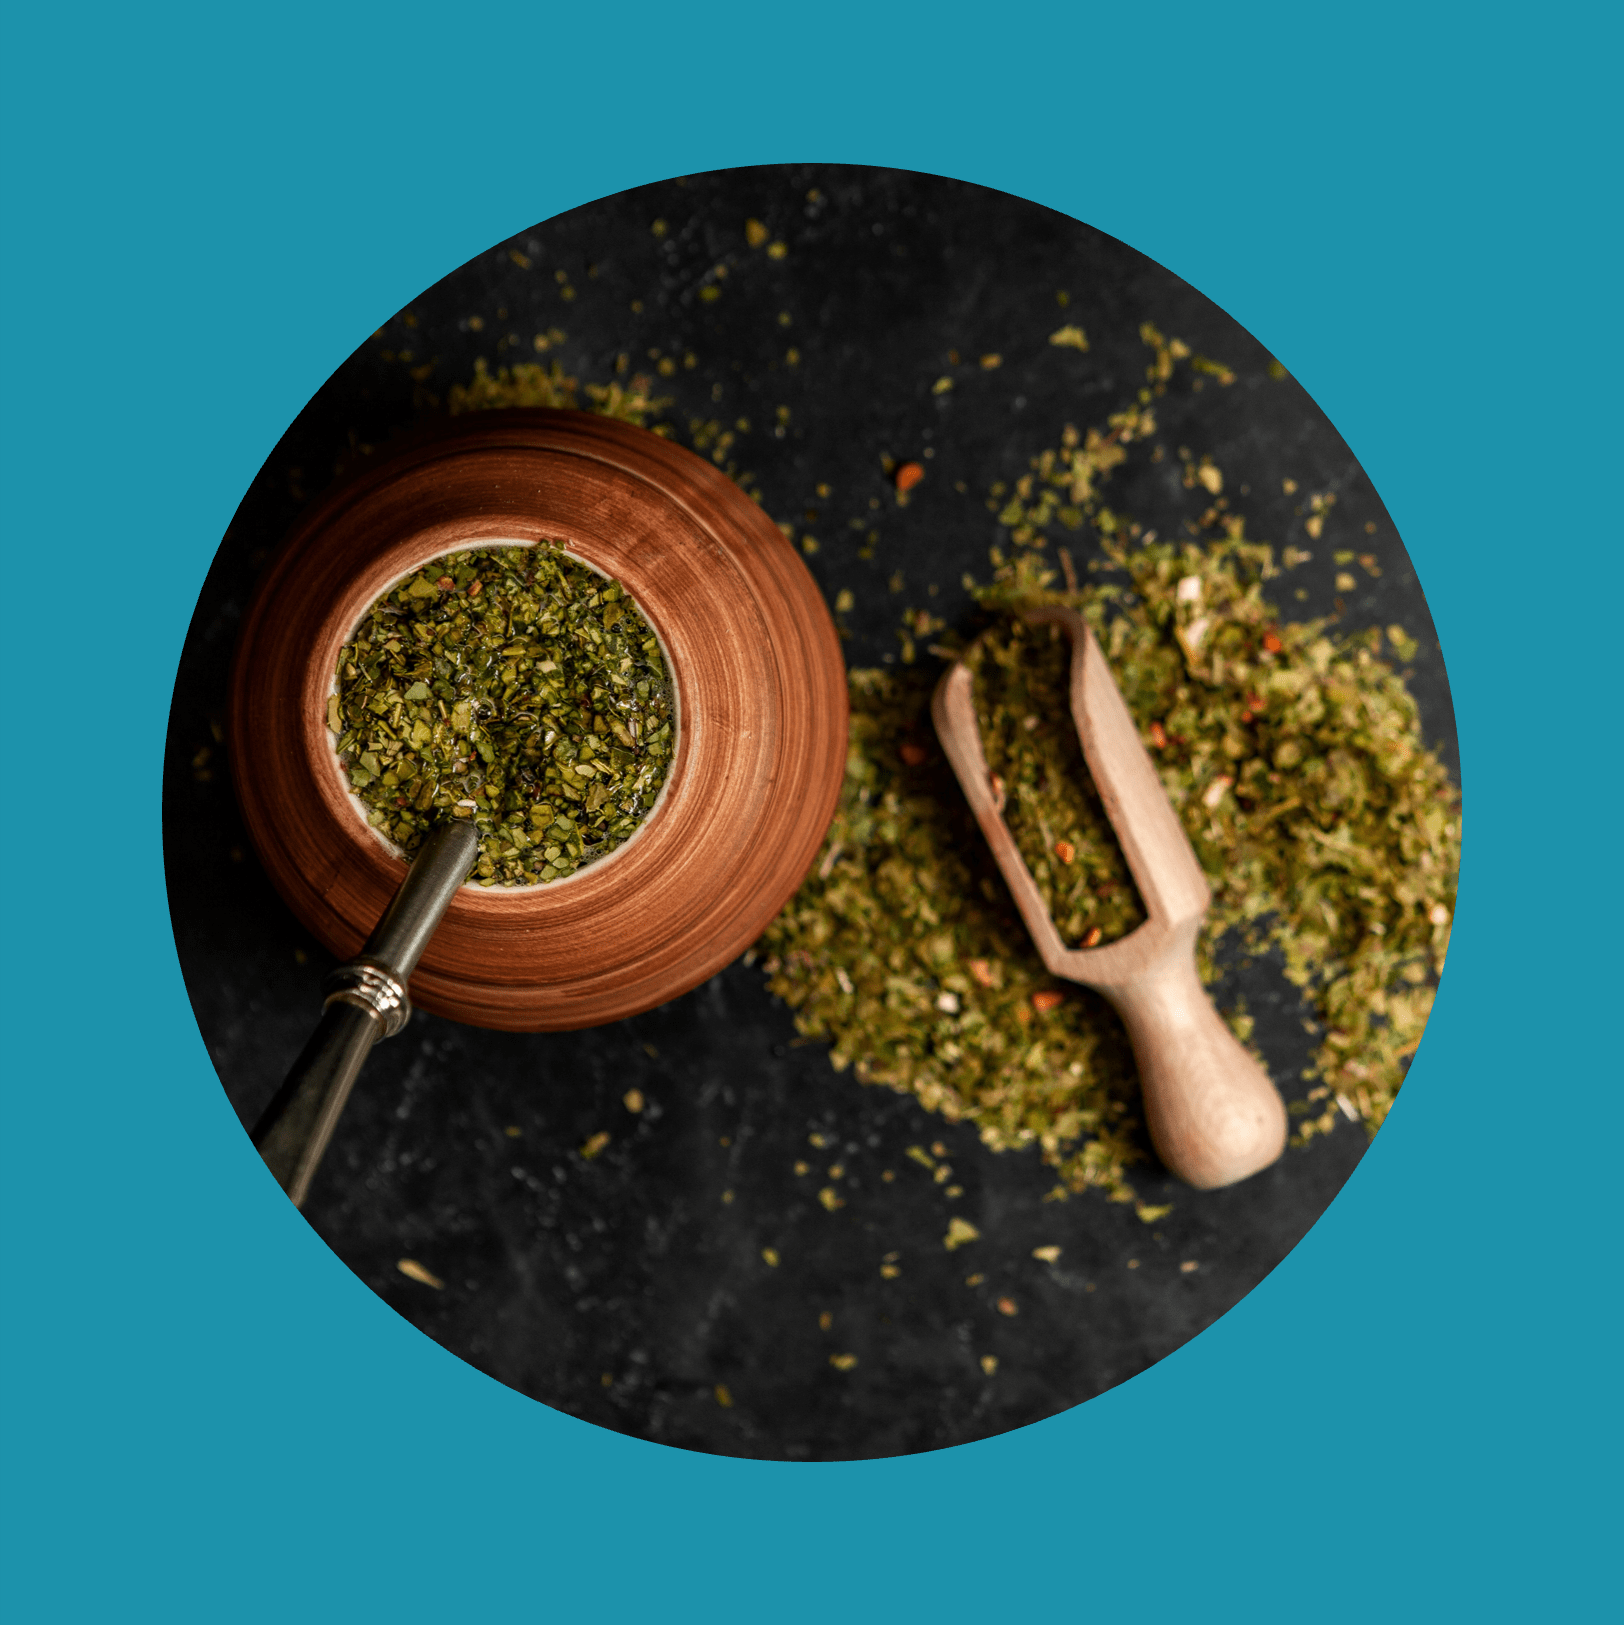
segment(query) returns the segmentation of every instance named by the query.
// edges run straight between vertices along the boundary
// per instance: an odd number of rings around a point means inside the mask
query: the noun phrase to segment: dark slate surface
[[[424,1015],[374,1054],[306,1208],[310,1223],[360,1280],[446,1349],[533,1398],[608,1427],[695,1450],[796,1460],[873,1456],[943,1447],[1037,1420],[1120,1383],[1190,1339],[1249,1291],[1303,1235],[1353,1171],[1367,1138],[1350,1124],[1234,1190],[1196,1195],[1145,1164],[1136,1181],[1145,1201],[1175,1205],[1155,1226],[1095,1196],[1046,1202],[1054,1183],[1034,1153],[995,1155],[910,1100],[836,1074],[742,962],[667,1007],[605,1029],[533,1037],[486,1032]],[[1201,506],[1183,487],[1176,449],[1212,454],[1256,537],[1313,548],[1315,560],[1275,586],[1287,616],[1333,612],[1333,548],[1375,552],[1384,570],[1342,604],[1345,627],[1402,622],[1423,644],[1411,674],[1429,737],[1455,763],[1448,685],[1417,580],[1386,512],[1344,442],[1293,381],[1271,377],[1264,349],[1194,290],[1114,240],[1026,202],[929,176],[822,167],[725,172],[625,193],[539,226],[462,267],[381,328],[322,388],[273,452],[245,499],[204,586],[177,677],[164,784],[170,899],[179,954],[203,1036],[238,1116],[252,1123],[310,1030],[329,959],[280,905],[247,847],[216,736],[234,634],[257,571],[302,504],[356,458],[432,412],[476,362],[559,360],[585,383],[654,367],[654,348],[679,363],[657,386],[684,441],[695,422],[751,420],[726,457],[758,484],[767,512],[820,542],[808,562],[828,597],[851,587],[850,663],[897,659],[899,611],[913,604],[966,623],[962,573],[988,574],[987,486],[1019,477],[1033,454],[1133,399],[1148,357],[1137,332],[1146,319],[1236,370],[1233,386],[1171,391],[1157,406],[1166,460],[1137,459],[1110,486],[1111,504],[1170,535]],[[1231,975],[1219,998],[1244,994],[1275,1078],[1291,1099],[1310,1048],[1295,993],[1267,960]],[[952,1202],[904,1149],[939,1142],[966,1194]],[[929,454],[926,480],[900,510],[880,462]],[[1307,493],[1335,491],[1338,503],[1319,544],[1301,530]],[[982,1239],[950,1254],[941,1243],[953,1213],[977,1224]],[[845,1206],[829,1214],[815,1195],[838,1160]],[[1047,343],[1062,322],[1085,328],[1088,354]],[[785,256],[746,245],[745,219],[762,220]],[[416,1258],[445,1283],[439,1291],[399,1274],[399,1259]],[[557,328],[568,336],[538,358],[532,336]],[[605,1129],[612,1143],[591,1161],[578,1148]],[[621,1099],[635,1085],[649,1104],[635,1117]],[[1042,1244],[1063,1248],[1054,1266],[1031,1257]]]

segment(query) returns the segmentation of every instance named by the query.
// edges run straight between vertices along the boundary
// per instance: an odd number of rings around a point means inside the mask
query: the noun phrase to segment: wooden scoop
[[[1086,762],[1149,918],[1125,938],[1092,949],[1066,949],[1002,816],[1003,794],[991,782],[974,709],[971,671],[960,661],[945,672],[932,700],[937,733],[1041,957],[1052,974],[1087,985],[1106,996],[1124,1021],[1138,1065],[1147,1124],[1154,1147],[1171,1173],[1199,1189],[1233,1184],[1275,1162],[1284,1148],[1288,1124],[1282,1100],[1267,1076],[1226,1027],[1199,982],[1194,963],[1195,938],[1210,901],[1208,884],[1087,623],[1072,610],[1047,606],[1024,615],[1029,624],[1058,623],[1072,640],[1071,709]]]

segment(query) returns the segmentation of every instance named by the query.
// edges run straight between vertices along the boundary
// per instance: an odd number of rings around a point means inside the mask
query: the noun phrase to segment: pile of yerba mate
[[[1376,1128],[1389,1108],[1431,1009],[1432,983],[1447,945],[1460,838],[1457,796],[1444,768],[1422,745],[1415,705],[1380,651],[1380,632],[1333,639],[1321,623],[1281,624],[1261,590],[1274,568],[1268,547],[1228,541],[1113,549],[1112,559],[1128,579],[1086,593],[1050,593],[1025,559],[981,597],[999,615],[977,645],[978,709],[991,765],[1010,789],[1005,815],[1064,936],[1079,944],[1112,939],[1143,916],[1069,730],[1065,651],[1011,612],[1034,601],[1071,603],[1092,624],[1214,891],[1197,959],[1205,981],[1215,979],[1214,952],[1228,935],[1249,955],[1275,944],[1322,1027],[1298,1141],[1331,1128],[1336,1110]],[[801,1032],[832,1042],[836,1067],[914,1094],[931,1110],[975,1124],[994,1150],[1036,1143],[1070,1190],[1096,1185],[1118,1200],[1135,1200],[1124,1170],[1137,1154],[1135,1072],[1124,1034],[1102,999],[1049,976],[1031,945],[932,738],[928,711],[933,672],[852,672],[853,725],[846,783],[829,841],[815,870],[763,939],[772,989],[794,1007]]]
[[[1090,621],[1214,892],[1197,957],[1204,981],[1217,981],[1217,962],[1277,951],[1315,1018],[1305,1022],[1317,1041],[1306,1097],[1290,1101],[1299,1145],[1348,1118],[1374,1132],[1390,1107],[1428,1017],[1448,941],[1460,847],[1459,791],[1423,740],[1416,707],[1396,669],[1416,648],[1400,626],[1339,635],[1330,621],[1285,622],[1269,599],[1270,585],[1310,555],[1247,540],[1211,460],[1185,458],[1185,485],[1212,495],[1198,538],[1170,545],[1104,505],[1100,492],[1134,445],[1155,435],[1154,403],[1180,363],[1224,386],[1233,376],[1147,324],[1141,334],[1154,357],[1136,405],[1038,455],[1012,491],[994,485],[990,500],[1010,545],[993,551],[994,580],[976,591],[988,624],[968,648],[988,765],[1006,782],[1005,817],[1065,939],[1083,947],[1125,935],[1144,914],[1076,746],[1066,692],[1067,646],[1019,619],[1023,606],[1062,602]],[[928,1109],[974,1125],[993,1150],[1035,1146],[1058,1174],[1057,1196],[1094,1187],[1152,1220],[1167,1210],[1138,1203],[1126,1170],[1145,1153],[1133,1057],[1117,1017],[1096,994],[1050,977],[1035,953],[934,736],[928,706],[939,668],[914,666],[916,634],[944,658],[967,649],[922,611],[906,621],[902,667],[850,671],[851,732],[845,786],[815,868],[758,945],[771,989],[792,1007],[801,1034],[830,1043],[834,1068],[915,1096]],[[480,371],[452,408],[576,403],[578,385],[555,366]],[[1055,527],[1094,530],[1106,553],[1101,580],[1062,591],[1044,553]],[[590,391],[594,408],[641,423],[662,406],[642,379]],[[1305,527],[1316,540],[1332,498],[1324,497]],[[1238,1008],[1226,1015],[1244,1041],[1252,1023]]]

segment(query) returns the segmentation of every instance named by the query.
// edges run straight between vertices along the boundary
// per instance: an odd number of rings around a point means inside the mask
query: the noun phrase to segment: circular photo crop
[[[168,738],[164,818],[174,931],[199,1028],[244,1128],[259,1122],[315,1027],[334,956],[303,928],[268,881],[233,798],[227,717],[232,655],[257,580],[309,505],[449,420],[516,409],[607,415],[704,460],[778,527],[785,571],[811,573],[845,652],[848,761],[832,823],[799,888],[743,956],[676,1000],[613,1024],[556,1032],[494,1031],[422,1013],[370,1053],[302,1207],[309,1224],[367,1287],[448,1352],[534,1400],[627,1435],[720,1455],[803,1461],[883,1457],[974,1441],[1079,1405],[1169,1355],[1234,1305],[1286,1255],[1336,1196],[1392,1107],[1423,1033],[1450,935],[1460,841],[1459,774],[1446,672],[1419,582],[1379,497],[1333,426],[1264,346],[1178,277],[1088,226],[1012,196],[917,173],[810,164],[694,175],[614,196],[518,233],[388,315],[294,421],[246,495],[204,586],[178,672]],[[488,880],[537,885],[579,862],[588,824],[627,839],[664,766],[643,749],[663,701],[641,624],[565,572],[555,606],[511,559],[467,555],[377,609],[332,690],[332,728],[354,791],[401,846],[443,817],[479,817]],[[932,699],[955,672],[965,696],[952,731]],[[683,716],[684,730],[749,726],[737,717]]]

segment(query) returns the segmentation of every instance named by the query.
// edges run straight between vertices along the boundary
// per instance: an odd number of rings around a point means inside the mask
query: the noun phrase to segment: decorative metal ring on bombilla
[[[359,956],[331,972],[324,982],[325,1003],[321,1021],[253,1132],[253,1141],[266,1164],[297,1208],[301,1206],[372,1044],[401,1032],[412,1015],[406,984],[452,900],[470,872],[479,852],[479,832],[471,820],[443,823],[427,836],[405,879]]]

